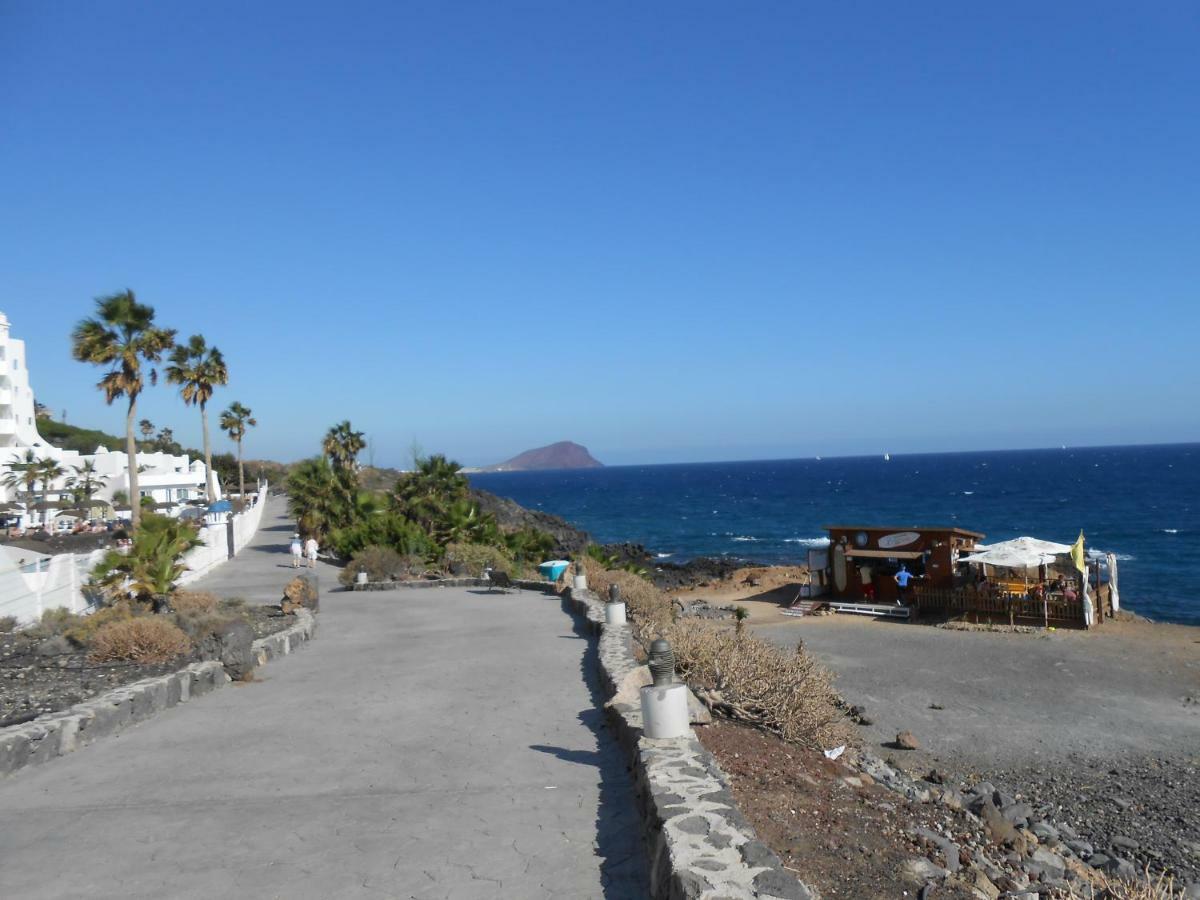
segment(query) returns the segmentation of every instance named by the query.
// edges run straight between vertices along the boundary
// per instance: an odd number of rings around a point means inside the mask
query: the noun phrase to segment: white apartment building
[[[53,458],[68,474],[49,486],[48,497],[51,502],[70,497],[66,490],[67,479],[88,460],[92,461],[103,485],[93,497],[93,502],[111,503],[115,492],[129,493],[127,453],[99,447],[91,454],[58,449],[50,445],[38,432],[34,399],[24,341],[11,337],[8,318],[0,311],[0,479],[9,472],[11,463],[23,461],[27,451],[32,450],[39,459]],[[140,496],[151,498],[160,505],[159,512],[178,515],[189,501],[205,498],[206,492],[206,468],[203,460],[157,452],[139,452],[136,457]],[[18,510],[9,515],[19,515],[22,529],[41,523],[41,512],[35,509],[25,510],[23,486],[8,487],[0,483],[0,505],[18,504]],[[214,476],[217,496],[210,499],[214,502],[222,496],[219,480]],[[48,509],[47,515],[52,521],[58,510]],[[38,483],[36,490],[41,501],[42,485]]]

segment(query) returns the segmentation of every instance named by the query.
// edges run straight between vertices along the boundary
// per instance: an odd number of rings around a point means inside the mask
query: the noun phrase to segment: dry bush
[[[674,608],[670,597],[646,579],[633,573],[621,570],[605,570],[604,565],[586,556],[584,562],[589,588],[603,600],[607,600],[609,585],[616,584],[620,590],[621,599],[625,602],[636,635],[642,643],[647,643],[671,626],[674,616]]]
[[[64,635],[69,630],[79,625],[86,617],[72,613],[64,607],[44,610],[39,623],[34,630],[37,636],[51,636]]]
[[[172,594],[170,600],[170,607],[174,612],[190,616],[214,613],[221,604],[220,598],[212,592],[179,590]]]
[[[0,618],[0,633],[11,633],[16,631],[19,623],[16,617],[12,616],[4,616]]]
[[[98,630],[92,640],[89,658],[94,662],[129,661],[142,664],[149,664],[165,662],[190,652],[192,645],[186,634],[170,621],[160,616],[142,616],[123,621],[111,622]]]
[[[134,609],[128,601],[123,601],[102,608],[87,616],[78,616],[74,622],[62,632],[65,637],[78,647],[86,648],[90,646],[97,632],[106,625],[116,622],[128,621],[136,616],[146,614],[143,608]]]
[[[1147,869],[1144,879],[1129,881],[1101,876],[1099,885],[1101,889],[1096,895],[1099,900],[1183,900],[1187,896],[1184,887],[1175,883],[1174,879],[1166,875],[1161,875],[1156,878],[1151,877]]]
[[[678,671],[700,697],[720,712],[759,726],[790,742],[813,749],[828,749],[842,744],[857,745],[859,738],[852,724],[846,719],[829,672],[799,646],[792,654],[752,635],[699,619],[681,619],[665,632],[675,652]]]

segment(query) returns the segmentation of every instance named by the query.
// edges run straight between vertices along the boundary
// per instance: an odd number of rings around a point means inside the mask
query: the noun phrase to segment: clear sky
[[[377,2],[98,3],[0,0],[0,306],[27,341],[37,396],[74,423],[119,430],[123,418],[92,388],[98,373],[69,359],[68,333],[96,296],[130,287],[184,336],[198,330],[226,353],[234,382],[213,403],[242,400],[260,419],[247,453],[290,460],[313,452],[325,427],[345,417],[370,435],[377,464],[404,464],[414,443],[477,465],[558,439],[578,440],[608,463],[1200,440],[1200,8],[1194,3],[625,3]],[[145,395],[144,415],[198,444],[198,418],[163,385]]]

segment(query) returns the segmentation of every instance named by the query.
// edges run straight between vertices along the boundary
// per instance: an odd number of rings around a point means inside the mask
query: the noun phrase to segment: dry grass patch
[[[89,657],[93,662],[128,661],[144,664],[152,664],[170,661],[191,651],[192,645],[186,634],[178,627],[167,619],[153,616],[142,616],[126,620],[111,622],[98,629],[92,639]]]

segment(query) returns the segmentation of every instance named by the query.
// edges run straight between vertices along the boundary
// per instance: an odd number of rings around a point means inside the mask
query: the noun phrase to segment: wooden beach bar
[[[826,525],[829,536],[830,594],[835,598],[868,600],[874,603],[894,605],[899,598],[899,590],[894,577],[902,566],[919,579],[913,584],[942,589],[953,589],[958,558],[973,551],[984,534],[950,526],[898,526]]]
[[[986,535],[954,526],[829,525],[829,548],[810,552],[810,590],[790,614],[803,615],[824,606],[834,611],[900,618],[957,618],[969,621],[1084,628],[1099,624],[1118,610],[1115,557],[1078,564],[1087,571],[1082,573],[1072,558],[1072,546],[1023,537],[986,547],[979,543]],[[895,576],[904,568],[911,577],[907,592],[901,589]],[[1082,560],[1082,543],[1076,548]]]

